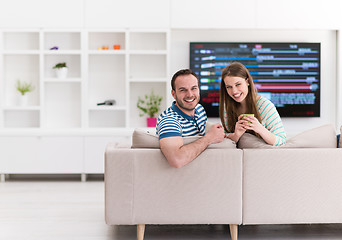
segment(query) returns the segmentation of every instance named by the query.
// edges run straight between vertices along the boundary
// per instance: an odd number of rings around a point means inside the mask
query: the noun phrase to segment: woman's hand
[[[242,127],[246,130],[252,130],[256,133],[260,133],[259,134],[264,130],[264,128],[258,120],[258,119],[253,116],[244,116],[242,122]],[[240,114],[239,119],[243,117]]]
[[[238,118],[238,121],[236,122],[235,129],[234,133],[228,135],[227,137],[236,142],[238,142],[238,141],[242,135],[246,132],[246,128],[244,126],[244,120],[240,119],[242,118],[242,116],[241,114]]]
[[[265,142],[271,145],[272,145],[275,143],[276,139],[276,135],[272,133],[263,126],[255,117],[251,116],[245,116],[243,120],[243,128],[247,130],[252,130],[256,133],[258,133]]]
[[[247,129],[245,127],[245,123],[246,121],[242,119],[243,117],[243,115],[241,115],[238,117],[238,121],[236,123],[235,128],[235,132],[234,132],[238,137],[239,135],[239,138],[245,133]]]

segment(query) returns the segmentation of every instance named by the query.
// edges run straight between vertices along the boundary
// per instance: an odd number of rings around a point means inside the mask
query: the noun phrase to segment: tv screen
[[[219,93],[221,78],[221,73],[224,67],[232,62],[236,61],[240,62],[246,66],[251,74],[259,95],[267,98],[275,105],[281,117],[320,117],[320,43],[292,43],[274,42],[270,43],[258,42],[247,43],[241,42],[190,42],[190,68],[199,76],[200,82],[201,98],[200,102],[207,112],[208,117],[219,117]]]

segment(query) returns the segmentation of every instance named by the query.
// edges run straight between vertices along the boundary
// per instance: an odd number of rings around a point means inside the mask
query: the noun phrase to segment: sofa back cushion
[[[330,125],[325,125],[312,129],[303,132],[287,140],[285,144],[281,146],[277,147],[267,144],[264,140],[257,137],[251,134],[246,133],[242,136],[237,144],[239,148],[243,149],[246,148],[336,148],[337,141],[336,136],[336,132],[333,126],[329,124]]]
[[[160,148],[158,135],[152,133],[148,131],[141,129],[135,129],[132,136],[132,148]],[[229,139],[224,139],[222,142],[209,145],[208,148],[212,149],[229,148],[236,148],[236,146],[235,142],[234,142]],[[184,144],[188,144],[193,142],[201,138],[201,136],[194,136],[190,137],[184,137],[183,136]]]

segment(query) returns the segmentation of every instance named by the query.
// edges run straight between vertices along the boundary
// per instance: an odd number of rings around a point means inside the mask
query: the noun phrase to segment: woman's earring
[[[250,85],[248,81],[248,78],[246,78],[247,85],[249,86]]]

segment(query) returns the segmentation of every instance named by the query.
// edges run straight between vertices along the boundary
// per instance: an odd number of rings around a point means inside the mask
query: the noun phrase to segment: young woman
[[[234,62],[223,69],[220,91],[220,100],[219,113],[222,124],[227,134],[226,136],[236,142],[237,142],[246,131],[256,135],[264,140],[268,144],[275,146],[279,146],[285,143],[286,139],[286,134],[280,117],[273,103],[267,99],[258,95],[251,76],[247,68],[240,63]],[[254,116],[244,116],[241,114],[254,114]]]

